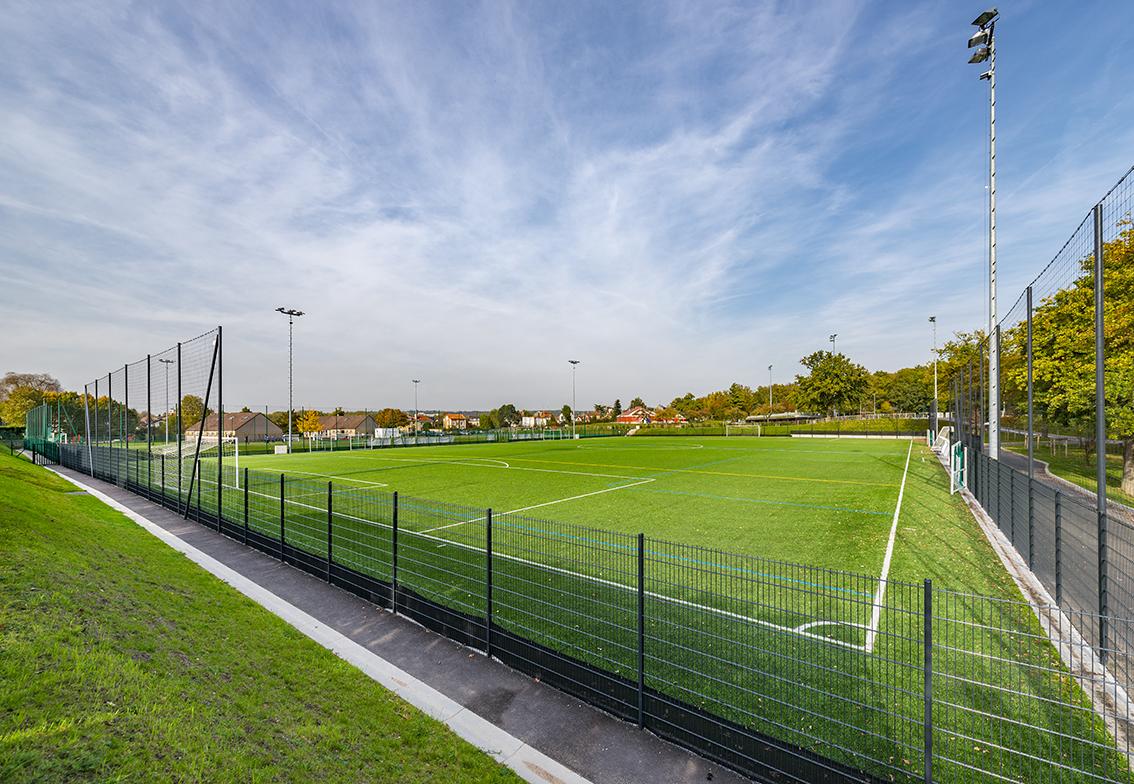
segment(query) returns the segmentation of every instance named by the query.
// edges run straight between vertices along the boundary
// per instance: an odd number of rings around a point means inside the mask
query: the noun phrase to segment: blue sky
[[[984,318],[987,88],[964,47],[980,5],[933,3],[293,3],[9,3],[0,23],[6,56],[0,79],[0,275],[5,284],[0,370],[49,371],[70,387],[218,323],[226,326],[225,404],[286,406],[286,327],[275,306],[307,310],[296,331],[296,403],[314,407],[412,405],[410,378],[422,378],[422,407],[559,406],[570,396],[569,358],[579,358],[579,405],[641,395],[651,402],[765,378],[768,363],[784,381],[835,331],[840,349],[872,369],[892,369],[929,358],[928,314],[937,313],[942,334],[979,326]],[[1001,299],[1007,307],[1134,158],[1134,2],[1004,2],[997,31]]]

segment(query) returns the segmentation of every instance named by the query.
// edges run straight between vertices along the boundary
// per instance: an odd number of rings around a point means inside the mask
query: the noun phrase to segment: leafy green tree
[[[801,359],[800,363],[811,372],[806,376],[797,376],[800,406],[806,410],[814,412],[844,412],[856,410],[867,391],[869,375],[865,368],[852,362],[843,354],[833,354],[828,351],[818,351]]]
[[[331,415],[338,416],[342,416],[346,413],[342,407],[335,407]]]
[[[630,403],[630,408],[639,407],[647,408],[647,405],[641,397],[634,397]]]
[[[1037,413],[1044,418],[1090,432],[1094,422],[1095,391],[1093,275],[1093,257],[1089,256],[1081,261],[1082,273],[1071,286],[1063,288],[1043,300],[1033,311],[1033,389]],[[1123,446],[1122,492],[1134,495],[1134,227],[1127,219],[1119,236],[1104,245],[1104,330],[1105,352],[1104,376],[1105,412],[1108,435],[1121,439]],[[1026,388],[1026,367],[1017,365],[1009,369],[1010,382],[1017,389]],[[1021,327],[1006,338],[1017,343],[1025,339]]]
[[[62,389],[60,383],[53,377],[45,373],[23,373],[7,372],[0,381],[0,421],[7,425],[21,427],[25,424],[27,412],[43,403],[50,393],[59,393]]]
[[[181,405],[181,414],[182,426],[184,430],[188,430],[202,421],[207,414],[202,399],[194,395],[186,395],[182,398]]]
[[[562,422],[570,422],[573,417],[573,413],[571,408],[569,404],[564,404],[561,410]]]
[[[616,399],[614,403],[613,409],[613,413],[614,419],[621,415],[622,411],[622,407],[620,399]]]

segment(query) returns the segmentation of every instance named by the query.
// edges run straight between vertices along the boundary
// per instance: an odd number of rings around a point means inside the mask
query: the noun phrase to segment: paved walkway
[[[396,616],[260,552],[221,535],[116,486],[67,469],[54,467],[58,472],[95,489],[359,645],[555,761],[596,784],[688,784],[711,781],[715,784],[740,784],[748,780],[534,680],[480,654],[421,627],[404,617]],[[548,778],[550,784],[560,779]]]
[[[1035,468],[1033,476],[1038,481],[1061,492],[1073,495],[1091,508],[1095,508],[1097,496],[1094,492],[1050,472],[1048,463],[1038,458],[1034,458]],[[1108,514],[1112,519],[1120,519],[1134,526],[1134,508],[1108,498],[1107,508]],[[1028,469],[1027,456],[1007,449],[1001,449],[1001,459],[1004,464],[1026,474]]]

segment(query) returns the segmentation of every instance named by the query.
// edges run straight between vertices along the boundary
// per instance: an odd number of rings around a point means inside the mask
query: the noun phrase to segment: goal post
[[[950,493],[953,494],[966,487],[968,456],[966,446],[960,441],[951,443],[948,448],[950,477]]]

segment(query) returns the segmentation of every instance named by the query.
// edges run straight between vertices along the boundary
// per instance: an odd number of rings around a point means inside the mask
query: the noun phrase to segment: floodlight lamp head
[[[975,64],[983,62],[990,58],[991,51],[988,46],[982,46],[975,51],[968,62],[971,64]]]
[[[577,365],[581,363],[581,361],[573,359],[569,359],[568,362],[573,365]]]
[[[980,75],[980,80],[990,80],[992,76],[991,70],[985,72]]]
[[[998,10],[995,8],[991,8],[981,13],[972,23],[975,26],[983,29],[998,17]]]
[[[979,45],[988,45],[991,39],[991,33],[987,30],[980,30],[968,39],[968,48],[973,48]]]
[[[930,316],[927,320],[931,323],[936,323],[936,316]]]

